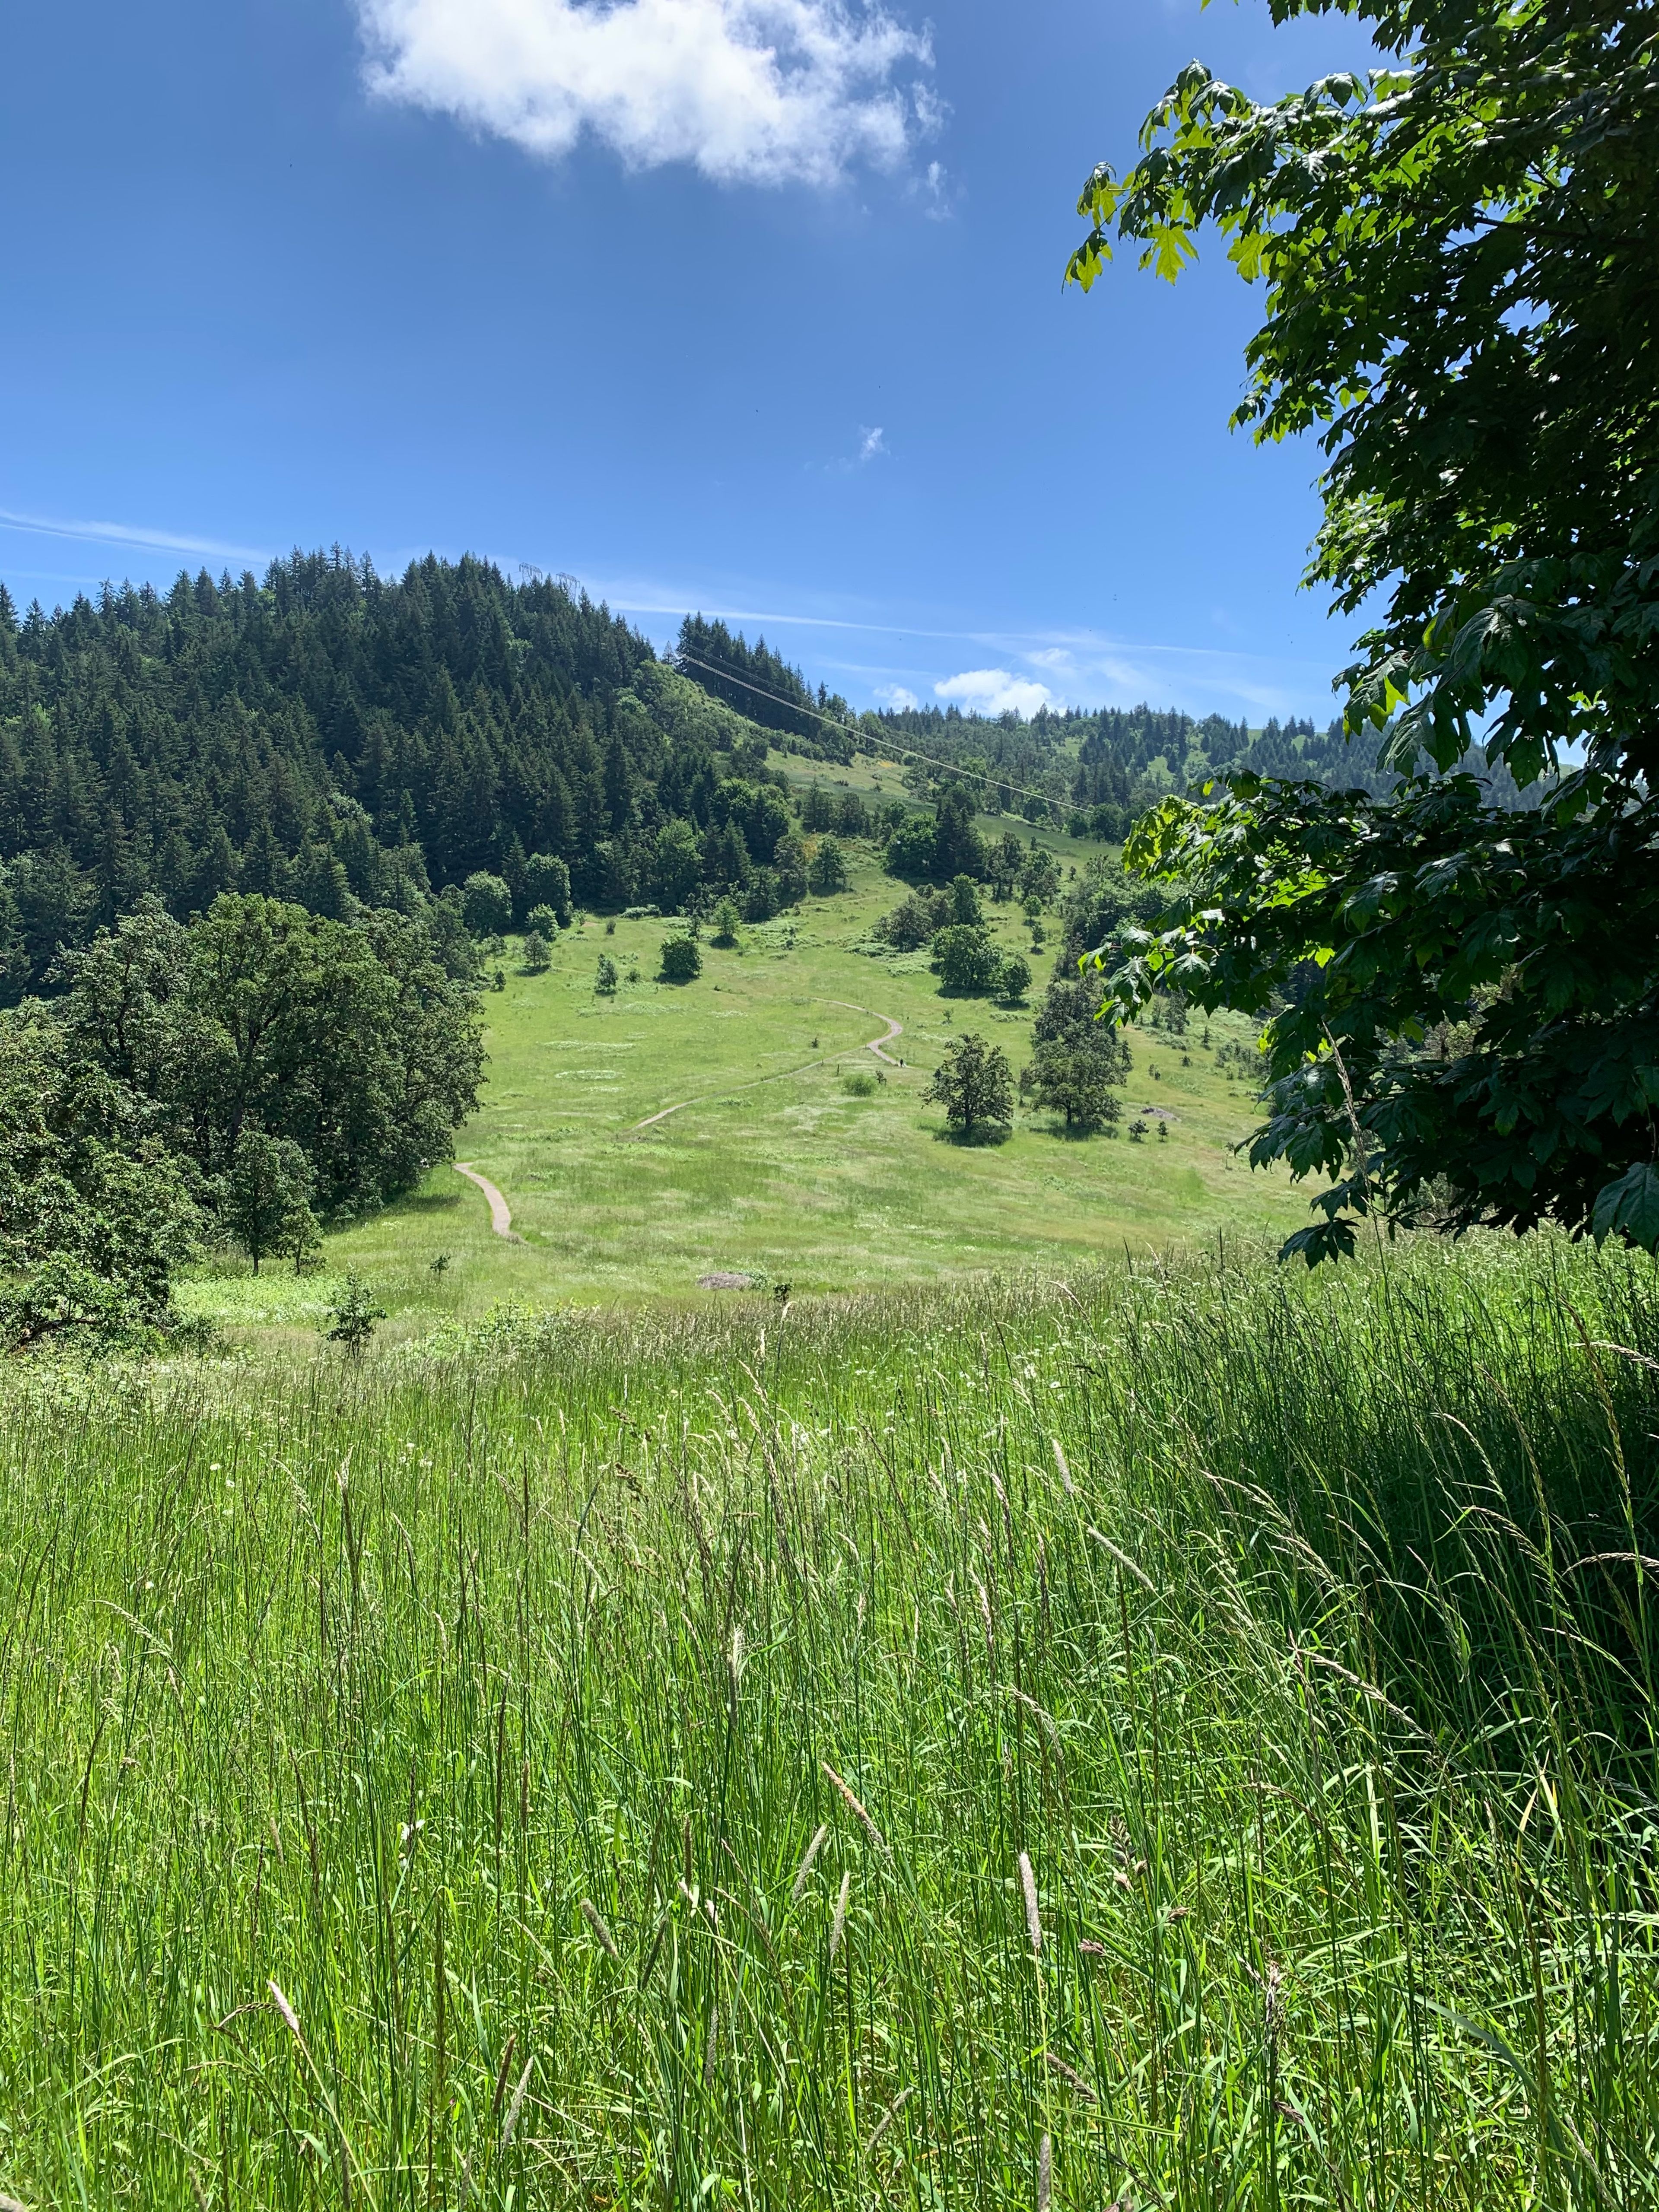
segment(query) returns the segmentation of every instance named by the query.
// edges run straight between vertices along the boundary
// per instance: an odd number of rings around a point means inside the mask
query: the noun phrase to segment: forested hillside
[[[1385,740],[1379,733],[1347,739],[1338,719],[1320,732],[1310,719],[1270,720],[1258,730],[1214,714],[1202,720],[1142,704],[1128,709],[1040,711],[1029,720],[1009,713],[994,721],[950,709],[918,708],[863,717],[866,744],[878,743],[912,765],[912,781],[919,791],[937,781],[936,762],[970,777],[982,806],[1032,820],[1062,819],[1073,833],[1118,841],[1136,817],[1169,792],[1214,774],[1249,771],[1262,776],[1303,778],[1384,796],[1400,778],[1379,764]],[[1489,781],[1496,803],[1515,806],[1523,800],[1508,769],[1475,748],[1465,764]]]
[[[820,683],[814,690],[800,671],[768,647],[762,637],[750,647],[742,633],[732,633],[722,620],[708,621],[700,614],[684,618],[678,641],[676,665],[704,689],[758,724],[788,738],[794,748],[819,757],[849,762],[858,741],[848,702]]]
[[[527,857],[542,852],[567,861],[579,902],[620,907],[636,896],[675,905],[701,878],[722,888],[769,864],[788,817],[764,781],[765,741],[752,725],[658,660],[649,643],[606,610],[548,580],[513,585],[488,563],[427,557],[394,581],[339,554],[296,555],[258,580],[182,576],[167,595],[125,586],[48,617],[35,606],[22,620],[0,586],[0,975],[9,999],[46,982],[59,945],[76,946],[152,891],[181,918],[228,889],[290,898],[322,915],[339,915],[349,898],[404,909],[483,869],[520,888]]]
[[[842,760],[859,744],[906,758],[914,795],[935,800],[952,784],[983,809],[1115,841],[1146,805],[1208,770],[1238,768],[1381,787],[1375,739],[1353,745],[1305,720],[1261,730],[1147,708],[985,719],[928,709],[853,719],[844,700],[720,623],[687,617],[672,666],[629,625],[564,583],[538,577],[515,585],[483,561],[424,559],[392,580],[338,551],[294,556],[258,579],[181,575],[167,594],[123,585],[47,616],[36,605],[22,618],[0,585],[0,1005],[52,987],[56,962],[154,893],[182,921],[227,890],[275,896],[335,919],[359,902],[410,913],[481,871],[505,880],[519,922],[550,880],[532,860],[562,864],[575,902],[601,910],[740,891],[758,919],[798,896],[805,867],[781,779],[766,768],[768,744]],[[806,829],[890,835],[896,813],[807,823]]]

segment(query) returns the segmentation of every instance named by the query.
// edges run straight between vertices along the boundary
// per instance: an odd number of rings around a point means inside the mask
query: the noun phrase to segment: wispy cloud
[[[0,529],[56,538],[129,547],[138,550],[171,551],[247,562],[264,562],[270,557],[270,549],[252,548],[211,538],[109,521],[67,520],[35,515],[0,508]]]
[[[885,444],[884,429],[878,426],[872,428],[860,426],[860,442],[857,459],[860,465],[865,465],[877,457],[886,453],[889,450]]]
[[[686,610],[763,629],[775,645],[781,634],[796,632],[803,641],[789,647],[826,673],[844,670],[846,696],[884,702],[893,685],[922,696],[939,684],[992,680],[993,688],[980,692],[980,712],[1004,711],[984,704],[1006,683],[1032,682],[1036,705],[1128,706],[1144,700],[1201,715],[1218,711],[1233,719],[1310,714],[1322,720],[1336,711],[1330,678],[1349,657],[1347,639],[1334,631],[1325,653],[1256,650],[1127,637],[1090,628],[1054,625],[1045,629],[952,627],[873,618],[857,602],[823,597],[817,609],[781,607],[729,581],[724,590],[678,578],[589,575],[583,579],[592,598],[628,616],[680,617]],[[843,643],[860,639],[906,641],[908,652],[882,652],[880,666],[834,659]],[[957,675],[939,673],[969,658],[973,647],[975,664]],[[826,641],[820,650],[805,642],[816,634]],[[969,707],[965,693],[941,693]]]
[[[367,47],[367,81],[376,95],[453,118],[546,160],[559,160],[587,132],[636,169],[685,161],[720,183],[829,185],[860,164],[894,169],[939,121],[940,108],[923,76],[933,59],[928,37],[902,24],[875,0],[355,0]]]
[[[880,705],[896,711],[915,708],[920,703],[917,694],[904,684],[890,684],[875,686],[872,696]]]
[[[1055,703],[1048,686],[1033,679],[1021,678],[1003,668],[965,672],[933,684],[935,694],[948,702],[958,703],[969,711],[994,717],[1011,711],[1026,717],[1035,714],[1039,708]]]

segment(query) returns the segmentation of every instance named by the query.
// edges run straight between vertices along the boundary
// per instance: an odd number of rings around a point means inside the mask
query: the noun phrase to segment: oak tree
[[[1289,1241],[1310,1262],[1352,1248],[1358,1218],[1527,1226],[1545,1218],[1659,1249],[1659,14],[1650,0],[1344,0],[1389,59],[1265,106],[1193,63],[1147,118],[1140,160],[1125,178],[1097,167],[1079,204],[1091,225],[1068,270],[1086,289],[1118,240],[1173,279],[1213,223],[1242,277],[1267,289],[1237,422],[1267,441],[1313,432],[1324,452],[1323,517],[1309,576],[1367,626],[1342,680],[1349,732],[1380,731],[1399,786],[1379,792],[1249,775],[1158,807],[1129,841],[1128,865],[1184,892],[1158,922],[1099,952],[1126,1012],[1172,983],[1206,1009],[1230,1006],[1263,1018],[1273,1091],[1250,1157],[1326,1179],[1316,1223]],[[1518,811],[1462,766],[1480,729],[1487,765],[1528,789]],[[1327,12],[1331,0],[1268,0],[1276,21]]]

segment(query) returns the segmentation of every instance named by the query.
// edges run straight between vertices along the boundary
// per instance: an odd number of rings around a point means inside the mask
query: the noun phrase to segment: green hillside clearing
[[[1231,1149],[1255,1118],[1248,1085],[1217,1069],[1215,1046],[1249,1042],[1250,1025],[1230,1017],[1179,1038],[1137,1030],[1121,1133],[1078,1141],[1046,1114],[1023,1113],[1006,1143],[968,1147],[945,1140],[942,1112],[921,1102],[928,1076],[953,1037],[975,1028],[1003,1048],[1018,1072],[1029,1057],[1031,1009],[941,996],[926,954],[881,955],[869,931],[905,890],[856,848],[852,890],[743,933],[736,950],[705,943],[702,977],[682,988],[656,981],[662,939],[680,926],[658,918],[586,921],[561,937],[547,974],[524,975],[513,945],[504,991],[484,995],[489,1063],[482,1111],[459,1135],[456,1153],[502,1190],[521,1243],[494,1237],[484,1197],[446,1164],[409,1200],[328,1241],[323,1273],[298,1279],[268,1267],[256,1283],[240,1262],[223,1262],[185,1286],[185,1304],[231,1326],[307,1326],[356,1267],[404,1329],[437,1314],[477,1315],[500,1301],[529,1306],[698,1292],[702,1274],[728,1271],[820,1293],[1038,1266],[1064,1270],[1108,1254],[1180,1241],[1279,1238],[1304,1218],[1304,1202],[1283,1177],[1255,1176]],[[999,941],[1031,958],[1034,1003],[1052,966],[1053,944],[1033,954],[1018,908],[987,905]],[[600,955],[614,959],[623,980],[611,1000],[592,988]],[[887,1064],[866,1048],[900,1023]],[[1149,1109],[1144,1141],[1126,1133],[1139,1109]],[[872,1095],[854,1095],[848,1077],[878,1076]]]

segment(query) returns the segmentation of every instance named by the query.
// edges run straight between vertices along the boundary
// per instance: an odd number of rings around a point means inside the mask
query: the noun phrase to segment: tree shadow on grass
[[[1011,1127],[981,1124],[969,1130],[947,1127],[934,1132],[934,1140],[960,1148],[994,1148],[1009,1141],[1014,1133]]]

